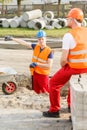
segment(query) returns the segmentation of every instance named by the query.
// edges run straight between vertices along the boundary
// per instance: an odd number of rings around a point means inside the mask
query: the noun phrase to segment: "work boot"
[[[68,108],[68,112],[71,113],[71,109],[69,105]]]
[[[69,117],[69,121],[72,122],[72,119],[70,115]]]
[[[60,115],[59,111],[55,112],[45,111],[47,112],[43,112],[43,116],[46,117],[50,117],[59,118],[60,116]]]

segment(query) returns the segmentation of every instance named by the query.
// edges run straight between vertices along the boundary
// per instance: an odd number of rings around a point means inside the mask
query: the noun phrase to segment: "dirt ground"
[[[71,124],[69,121],[70,112],[69,114],[67,108],[66,96],[62,97],[61,98],[61,109],[60,113],[61,115],[60,119],[56,119],[57,122],[61,122],[56,124],[56,127],[52,127],[54,126],[51,124],[56,120],[50,119],[47,118],[48,122],[50,122],[51,123],[50,127],[47,127],[46,125],[42,127],[42,125],[40,126],[39,127],[39,122],[42,123],[44,118],[43,118],[41,114],[41,117],[37,116],[35,118],[38,117],[38,125],[37,125],[37,120],[35,120],[36,122],[35,126],[31,125],[33,123],[33,119],[31,120],[30,121],[31,117],[32,116],[28,117],[27,116],[31,114],[28,113],[32,110],[34,110],[33,115],[35,114],[35,111],[39,111],[39,113],[41,112],[49,109],[49,95],[47,94],[42,94],[38,95],[32,90],[28,90],[27,88],[23,87],[19,86],[21,87],[18,87],[16,92],[14,94],[10,95],[5,95],[0,87],[0,119],[1,123],[0,126],[0,130],[39,130],[41,129],[42,130],[48,129],[60,130],[61,127],[61,130],[71,130]],[[7,67],[9,66],[13,68],[17,71],[18,74],[23,74],[27,73],[30,74],[28,67],[31,61],[32,54],[32,50],[26,50],[20,49],[22,50],[10,49],[2,49],[1,47],[0,52],[0,67]],[[60,67],[59,62],[60,57],[61,53],[61,49],[55,49],[53,66],[52,67],[50,75],[52,76]],[[21,124],[25,122],[29,123],[30,125],[29,127],[27,123],[24,124]],[[13,126],[10,125],[14,122],[12,121],[14,121],[15,122]],[[20,125],[18,128],[18,122]],[[23,115],[23,114],[27,115],[25,116]],[[9,120],[9,121],[6,120],[10,119]],[[25,124],[27,125],[25,127]],[[20,116],[20,121],[19,119]],[[26,117],[26,121],[25,118],[25,117]],[[45,121],[46,123],[46,118]],[[59,128],[57,127],[60,126]],[[22,125],[22,128],[21,126]],[[3,129],[2,128],[3,126]]]

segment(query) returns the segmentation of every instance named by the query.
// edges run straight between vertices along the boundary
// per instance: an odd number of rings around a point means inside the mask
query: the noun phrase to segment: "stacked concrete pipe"
[[[36,30],[41,29],[45,29],[43,28],[50,30],[55,28],[58,29],[62,28],[67,27],[67,22],[66,18],[56,18],[55,20],[54,15],[55,14],[51,11],[47,11],[43,13],[42,12],[40,9],[36,9],[34,10],[25,12],[19,17],[16,16],[16,17],[10,19],[6,19],[6,18],[1,21],[1,26],[4,27],[8,28],[9,27],[14,28],[21,27],[26,28],[30,28]],[[87,26],[87,22],[86,24],[87,19],[85,18],[83,21],[82,26]]]
[[[6,28],[10,27],[10,23],[12,19],[4,19],[2,22],[2,27]]]
[[[48,22],[53,19],[54,19],[54,13],[51,11],[46,11],[44,14],[44,20],[45,18]]]
[[[46,26],[44,21],[40,19],[35,19],[28,22],[28,27],[31,28],[36,29],[34,30],[41,29],[45,28],[45,26]]]
[[[23,20],[21,20],[20,23],[20,27],[24,28],[28,27],[27,22],[26,22]]]
[[[19,27],[20,23],[22,19],[22,16],[18,17],[17,17],[12,20],[11,19],[10,26],[11,28],[15,28]]]
[[[23,16],[23,20],[27,22],[27,21],[35,19],[42,17],[42,11],[39,9],[35,9],[37,10],[27,11],[29,12],[24,12]]]

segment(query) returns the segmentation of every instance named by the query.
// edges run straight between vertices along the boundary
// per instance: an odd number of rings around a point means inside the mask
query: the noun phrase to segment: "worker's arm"
[[[48,57],[47,63],[44,64],[42,63],[37,62],[37,66],[39,66],[41,68],[47,69],[52,67],[53,61],[53,59],[49,58]]]
[[[62,53],[60,61],[60,65],[62,66],[66,65],[68,61],[67,62],[69,50],[67,50],[63,49],[62,52]]]
[[[52,66],[53,62],[54,50],[52,50],[48,57],[47,61],[45,62],[47,63],[43,63],[37,62],[37,65],[41,68],[46,69],[50,69]]]
[[[18,43],[19,44],[26,46],[30,48],[32,48],[32,43],[31,42],[27,42],[21,39],[15,38],[11,36],[5,36],[4,40],[7,41],[14,41]]]
[[[31,42],[27,42],[23,40],[15,38],[12,38],[12,40],[22,45],[26,46],[30,48],[32,48],[31,44],[33,44]]]

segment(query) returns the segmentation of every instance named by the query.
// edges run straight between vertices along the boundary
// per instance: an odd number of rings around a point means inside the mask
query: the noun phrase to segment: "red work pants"
[[[49,77],[46,75],[39,74],[35,72],[34,71],[33,78],[33,87],[34,91],[38,94],[42,93],[49,92],[49,85],[48,87],[49,81]]]
[[[60,69],[60,70],[56,72],[50,80],[50,87],[49,91],[50,103],[50,107],[49,111],[51,112],[55,112],[59,110],[60,110],[60,89],[64,86],[66,82],[70,80],[71,76],[74,75],[78,74],[85,73],[87,72],[87,69],[77,69],[71,68],[67,65],[65,65],[65,66]],[[68,95],[68,99],[67,102],[68,100],[68,105],[70,105],[70,95]]]

